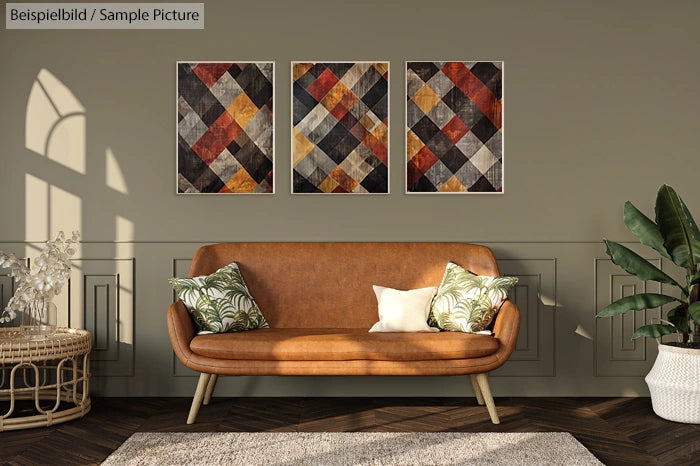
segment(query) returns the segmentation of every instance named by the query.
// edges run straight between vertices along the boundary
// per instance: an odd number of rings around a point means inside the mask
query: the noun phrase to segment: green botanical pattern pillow
[[[517,283],[518,277],[492,277],[475,275],[453,262],[449,262],[436,296],[433,300],[428,324],[446,330],[474,333],[485,332],[499,308],[506,299],[508,290]]]
[[[169,281],[190,312],[198,328],[198,334],[233,332],[270,327],[250,294],[236,263],[232,262],[208,276],[200,276],[192,278],[170,278]]]

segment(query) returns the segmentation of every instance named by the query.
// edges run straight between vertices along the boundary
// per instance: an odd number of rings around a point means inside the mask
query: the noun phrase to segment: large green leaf
[[[651,324],[640,327],[636,330],[632,336],[632,340],[641,337],[646,337],[659,338],[665,335],[670,334],[678,332],[677,331],[676,327],[666,324]]]
[[[688,329],[688,322],[687,313],[684,306],[682,304],[671,310],[667,313],[667,320],[677,327],[678,330],[685,333]]]
[[[658,226],[650,219],[636,208],[631,202],[627,201],[624,206],[624,212],[623,216],[624,222],[628,229],[640,239],[641,243],[653,248],[663,256],[671,260],[673,260],[664,246],[664,239]]]
[[[700,302],[694,302],[688,307],[688,311],[690,315],[695,323],[695,324],[700,325]]]
[[[664,246],[674,261],[678,266],[688,268],[695,272],[696,260],[700,259],[700,231],[687,208],[674,189],[667,185],[662,185],[657,194],[655,209],[656,213],[656,222],[664,239]]]
[[[626,247],[612,241],[604,240],[607,248],[607,253],[612,259],[615,264],[621,267],[627,272],[632,274],[643,280],[652,280],[677,286],[683,288],[679,283],[648,261]]]
[[[639,310],[655,308],[676,300],[677,298],[665,295],[652,293],[643,293],[622,298],[612,303],[601,310],[597,317],[609,317],[624,313],[630,310]]]

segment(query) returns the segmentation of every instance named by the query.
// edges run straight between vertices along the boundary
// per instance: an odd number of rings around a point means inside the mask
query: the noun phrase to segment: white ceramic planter
[[[661,344],[659,348],[659,352],[654,365],[645,379],[650,389],[653,410],[659,416],[665,419],[678,422],[700,424],[700,349],[684,348]]]

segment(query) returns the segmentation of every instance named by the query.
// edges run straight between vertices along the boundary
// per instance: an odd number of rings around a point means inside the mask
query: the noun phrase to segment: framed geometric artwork
[[[406,189],[408,193],[503,193],[502,71],[503,61],[488,62],[484,61],[456,62],[406,62],[406,128]]]
[[[389,91],[388,84],[389,62],[292,62],[292,193],[389,193],[388,173],[389,169],[388,104]]]
[[[273,126],[274,62],[177,62],[177,193],[274,193],[273,169],[274,161],[274,130]]]

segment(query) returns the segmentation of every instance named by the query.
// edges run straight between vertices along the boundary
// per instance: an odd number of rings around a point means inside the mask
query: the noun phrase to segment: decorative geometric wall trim
[[[388,158],[389,148],[388,125],[388,84],[389,62],[292,62],[292,193],[388,193]]]
[[[501,275],[518,277],[519,281],[509,294],[509,298],[518,305],[521,315],[521,324],[515,350],[505,365],[492,373],[493,376],[538,377],[555,377],[555,362],[554,333],[555,325],[554,306],[546,305],[543,301],[556,303],[556,258],[547,259],[498,259]]]
[[[273,104],[274,82],[274,62],[177,62],[177,98],[178,170],[177,193],[273,193],[274,131]]]
[[[642,325],[654,323],[651,319],[659,319],[662,311],[658,308],[642,311],[631,312],[611,318],[595,319],[595,375],[616,377],[623,376],[637,377],[646,375],[653,365],[657,351],[655,343],[646,338],[630,339],[636,328]],[[595,259],[595,314],[599,313],[605,306],[618,299],[637,293],[662,293],[659,282],[640,280],[636,277],[625,273],[609,259]],[[657,267],[662,269],[662,261],[658,259],[646,259]]]
[[[503,62],[406,62],[406,129],[406,187],[408,193],[501,193],[503,189],[502,91],[502,76]]]
[[[7,305],[9,300],[14,294],[14,279],[8,274],[2,274],[0,277],[0,315]]]
[[[134,377],[135,342],[134,281],[135,259],[74,259],[66,296],[68,313],[66,325],[89,330],[93,336],[93,348],[91,354],[91,372],[94,377]]]
[[[17,285],[13,277],[10,276],[10,268],[0,268],[0,315],[2,314],[9,301],[14,295]],[[13,325],[19,325],[16,318],[15,320],[4,325],[10,326]],[[25,264],[29,267],[29,259],[24,259]]]
[[[178,277],[183,278],[188,276],[188,273],[192,259],[190,258],[172,258],[172,272],[171,277]],[[199,376],[199,373],[188,368],[181,363],[172,349],[172,371],[171,375],[175,377],[192,377]],[[172,296],[172,302],[177,301],[178,297],[173,289]]]

